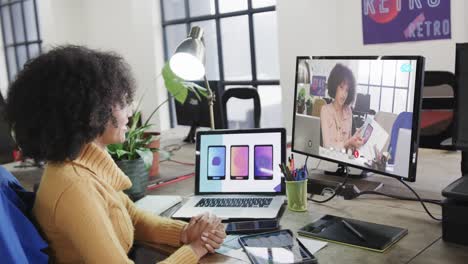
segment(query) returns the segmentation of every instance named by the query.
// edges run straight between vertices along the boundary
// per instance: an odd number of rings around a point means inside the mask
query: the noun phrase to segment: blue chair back
[[[13,175],[0,165],[0,249],[1,263],[48,263],[48,256],[42,250],[46,249],[48,245],[40,235],[36,227],[28,216],[31,215],[31,211],[34,202],[35,194],[24,189]]]
[[[397,117],[392,127],[391,133],[390,142],[388,149],[389,153],[390,153],[391,157],[389,161],[389,164],[394,164],[395,160],[395,155],[397,146],[398,136],[398,135],[400,128],[409,129],[413,128],[412,127],[412,115],[414,115],[410,112],[401,112]]]

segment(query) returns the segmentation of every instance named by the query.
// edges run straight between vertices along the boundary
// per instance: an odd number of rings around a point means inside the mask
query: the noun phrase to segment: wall
[[[87,26],[87,20],[83,18],[84,10],[84,1],[62,0],[36,0],[41,37],[43,41],[43,50],[49,49],[53,46],[64,44],[85,44],[85,34]]]
[[[143,112],[143,118],[147,117],[158,104],[167,98],[166,91],[162,87],[163,83],[161,79],[155,80],[163,65],[162,33],[160,21],[159,1],[147,0],[142,1],[122,0],[101,0],[97,1],[89,0],[39,0],[38,5],[41,31],[44,51],[56,45],[71,44],[85,45],[91,48],[116,51],[129,63],[137,83],[137,89],[135,101],[137,101],[144,95],[141,108]],[[168,128],[168,108],[166,104],[151,121],[155,126],[152,131],[160,131]]]
[[[451,0],[451,11],[452,39],[448,40],[424,41],[409,43],[363,45],[361,10],[361,0],[348,0],[344,1],[334,0],[298,0],[292,1],[278,0],[277,4],[279,39],[280,65],[280,71],[283,102],[283,122],[288,131],[289,136],[292,132],[293,97],[291,96],[294,86],[296,56],[317,55],[421,55],[426,57],[426,70],[443,70],[454,71],[455,53],[455,43],[468,42],[468,18],[465,14],[468,4],[465,0]]]

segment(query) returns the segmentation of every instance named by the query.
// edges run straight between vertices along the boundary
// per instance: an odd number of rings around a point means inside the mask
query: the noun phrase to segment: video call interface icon
[[[254,145],[254,180],[273,180],[273,145]],[[247,180],[249,177],[249,146],[247,145],[230,146],[230,180]],[[208,180],[224,180],[226,177],[226,146],[208,146],[208,164],[207,176]]]

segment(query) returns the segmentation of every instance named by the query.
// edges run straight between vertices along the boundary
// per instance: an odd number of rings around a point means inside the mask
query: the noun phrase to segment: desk
[[[282,228],[290,229],[296,233],[299,228],[325,214],[330,214],[383,224],[399,226],[407,228],[410,233],[384,253],[377,253],[361,249],[330,243],[316,254],[321,264],[326,263],[454,263],[465,263],[468,256],[468,247],[461,246],[444,242],[441,238],[442,230],[441,224],[429,218],[419,203],[414,202],[394,200],[376,196],[365,196],[354,200],[343,200],[340,196],[325,204],[309,203],[307,212],[299,213],[286,210],[280,222]],[[440,193],[443,188],[458,177],[460,169],[460,153],[422,149],[420,153],[418,163],[418,174],[416,183],[410,183],[424,198],[441,199]],[[192,178],[156,189],[150,194],[178,194],[186,197],[194,194],[195,178]],[[383,191],[405,195],[411,195],[402,184],[392,178],[381,176],[374,176],[369,179],[384,182]],[[174,159],[191,162],[194,156],[194,145],[183,145],[180,151],[174,152]],[[217,254],[207,256],[202,259],[200,263],[239,263],[239,260]],[[429,210],[438,217],[442,217],[440,207],[433,205],[428,205]],[[163,162],[160,166],[165,166]]]
[[[405,263],[417,264],[465,263],[468,258],[468,247],[447,243],[441,240],[441,224],[430,219],[426,214],[419,203],[389,199],[375,196],[365,196],[348,202],[338,197],[325,204],[309,203],[307,212],[297,213],[286,210],[280,222],[283,228],[288,228],[295,232],[304,225],[325,214],[331,214],[384,224],[399,226],[408,228],[409,234],[391,248],[384,253],[376,253],[364,250],[331,243],[316,254],[321,264],[330,263]],[[435,150],[422,149],[419,151],[416,183],[408,183],[417,190],[422,197],[433,199],[441,199],[440,191],[460,176],[460,153]],[[187,197],[194,193],[195,177],[192,178],[164,186],[149,192],[151,194],[177,194]],[[372,181],[384,182],[383,191],[404,195],[411,195],[399,182],[391,178],[377,175],[368,179]],[[172,144],[182,144],[181,138],[187,133],[188,129],[182,127],[162,133],[162,147]],[[36,168],[21,169],[13,167],[14,163],[5,165],[14,174],[38,181],[43,171]],[[185,162],[194,162],[194,145],[190,144],[182,146],[180,150],[174,152],[173,159]],[[200,263],[239,263],[239,260],[217,254],[207,256],[202,259]],[[161,166],[167,173],[171,173],[175,176],[179,176],[183,168],[175,166],[164,161]],[[436,216],[441,217],[441,211],[439,207],[432,205],[427,206]],[[297,154],[298,163],[303,159]],[[33,188],[31,183],[27,188]],[[21,180],[23,186],[25,181]]]

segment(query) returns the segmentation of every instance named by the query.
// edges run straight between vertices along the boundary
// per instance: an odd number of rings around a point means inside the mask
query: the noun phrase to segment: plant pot
[[[313,109],[312,104],[311,106],[306,108],[307,110],[307,115],[308,115],[312,116],[313,114]]]
[[[152,165],[149,170],[149,177],[154,177],[159,176],[159,159],[160,155],[158,151],[154,152],[153,153],[153,160]],[[159,138],[160,133],[156,132],[145,132],[145,136],[156,136],[154,140],[151,141],[148,145],[148,147],[152,148],[156,148],[159,149],[160,147],[160,136]]]
[[[302,114],[304,113],[305,108],[305,104],[303,103],[298,103],[297,106],[297,113]]]
[[[132,187],[129,189],[123,191],[134,201],[138,200],[145,196],[146,191],[148,183],[148,171],[145,167],[143,160],[141,158],[134,160],[120,160],[115,162],[121,170],[127,175],[132,183]]]

